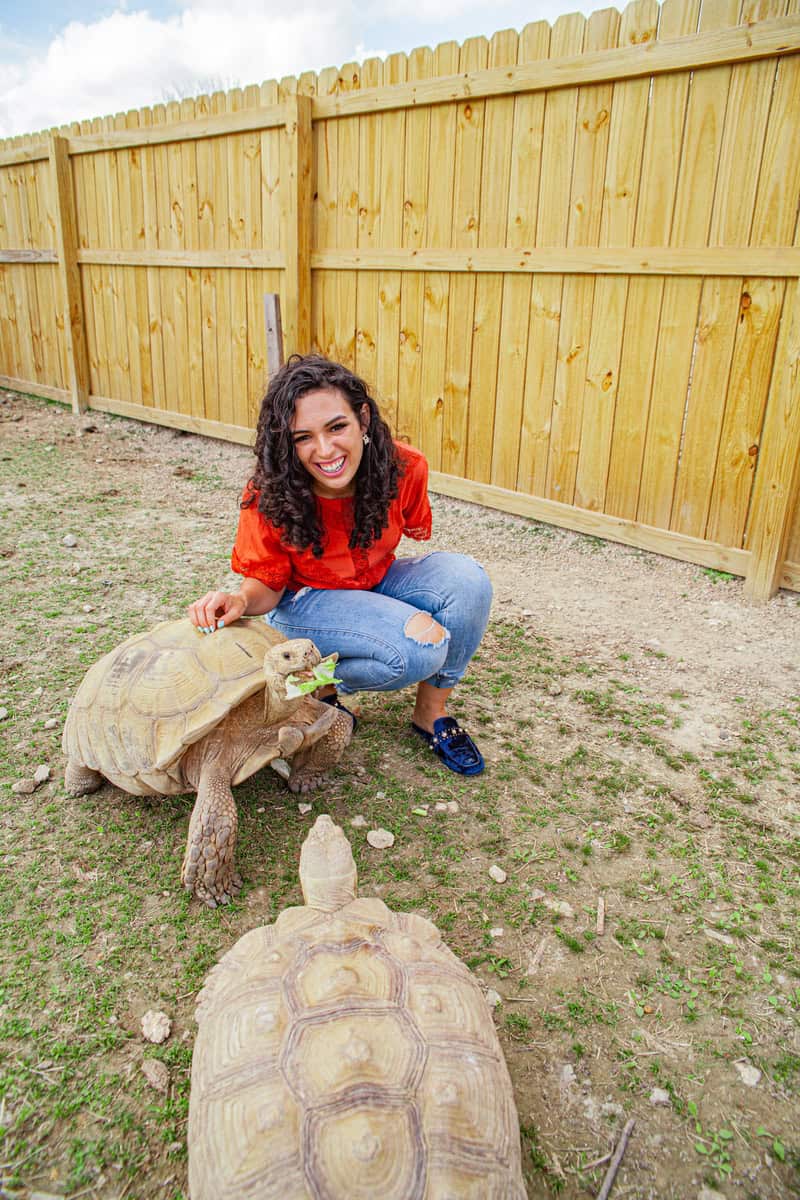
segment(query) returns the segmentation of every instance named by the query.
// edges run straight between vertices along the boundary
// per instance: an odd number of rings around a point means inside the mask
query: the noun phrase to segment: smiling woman
[[[431,532],[431,512],[427,494],[428,465],[419,451],[394,440],[364,382],[346,368],[317,355],[295,356],[274,376],[261,406],[256,441],[256,467],[244,490],[231,565],[244,578],[238,592],[211,591],[189,606],[190,620],[207,634],[246,615],[261,615],[284,636],[312,638],[323,657],[338,651],[339,687],[344,694],[365,690],[389,691],[417,685],[411,727],[450,770],[466,775],[480,774],[485,762],[472,739],[447,712],[447,702],[480,643],[488,617],[492,588],[482,567],[466,555],[442,553],[399,559],[394,554],[402,536],[427,541]],[[334,687],[318,697],[342,708]]]

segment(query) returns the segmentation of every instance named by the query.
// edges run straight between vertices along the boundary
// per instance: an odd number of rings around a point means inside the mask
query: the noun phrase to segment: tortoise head
[[[299,874],[304,900],[307,905],[319,910],[329,912],[337,910],[356,898],[357,892],[357,871],[350,844],[340,827],[335,824],[327,814],[320,814],[301,847]]]
[[[269,648],[264,655],[263,668],[266,686],[265,697],[265,719],[273,712],[283,708],[287,703],[285,682],[289,675],[296,675],[302,680],[311,679],[313,670],[321,660],[319,652],[313,642],[308,639],[293,639]]]

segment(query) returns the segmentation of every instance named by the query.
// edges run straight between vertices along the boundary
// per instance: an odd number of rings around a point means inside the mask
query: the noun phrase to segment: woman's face
[[[344,393],[334,388],[320,388],[306,393],[298,399],[290,426],[298,459],[311,477],[314,492],[321,497],[336,498],[353,495],[355,488],[355,478],[364,450],[362,436],[368,427],[369,411],[367,404],[362,405],[360,416],[356,415]]]

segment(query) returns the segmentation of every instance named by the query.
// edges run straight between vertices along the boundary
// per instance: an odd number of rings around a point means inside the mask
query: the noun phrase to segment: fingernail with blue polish
[[[217,624],[217,628],[221,629],[224,628],[224,620],[219,620]]]

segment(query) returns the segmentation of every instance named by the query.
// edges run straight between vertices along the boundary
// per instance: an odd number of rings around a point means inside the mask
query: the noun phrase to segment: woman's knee
[[[405,636],[424,646],[435,645],[445,642],[449,639],[448,631],[427,612],[419,611],[408,619],[404,627]]]

